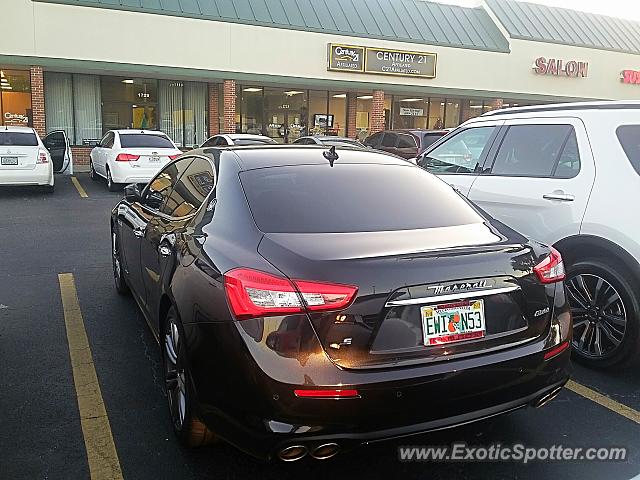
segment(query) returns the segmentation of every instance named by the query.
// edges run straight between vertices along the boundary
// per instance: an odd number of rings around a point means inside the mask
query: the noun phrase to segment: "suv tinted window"
[[[572,135],[576,137],[572,125],[516,125],[509,127],[497,154],[491,171],[492,175],[544,177],[552,177],[560,160],[563,156],[563,152]],[[569,151],[566,158],[569,162]]]
[[[640,125],[626,125],[617,127],[616,134],[621,145],[626,155],[632,166],[639,175],[640,173]]]
[[[192,162],[184,171],[165,201],[161,211],[167,215],[174,217],[184,217],[196,212],[202,204],[204,200],[214,186],[214,176],[212,167],[209,161],[202,158],[195,158]]]
[[[397,135],[393,133],[385,133],[381,145],[384,147],[395,147],[397,142]]]
[[[33,133],[25,132],[3,131],[0,134],[0,145],[5,146],[38,146],[38,141],[36,135]]]
[[[439,174],[471,173],[475,172],[485,149],[490,147],[489,141],[496,128],[493,126],[486,126],[484,127],[475,127],[466,129],[450,137],[430,152],[424,155],[418,162],[420,166],[434,173]]]
[[[371,147],[376,148],[379,144],[382,138],[383,134],[381,133],[377,133],[365,139],[364,144]]]
[[[120,143],[122,148],[168,148],[173,149],[175,148],[171,141],[167,137],[154,134],[122,134],[120,137]]]
[[[242,172],[240,178],[256,223],[262,232],[279,233],[333,233],[421,229],[475,223],[482,221],[473,209],[448,185],[423,170],[410,166],[388,165],[356,165],[336,163],[332,169],[329,164],[264,168]],[[367,181],[362,181],[364,173]]]
[[[444,133],[426,133],[428,134],[424,134],[422,148],[425,149],[434,143],[438,140],[443,136],[446,134]]]
[[[149,197],[155,197],[155,203],[159,204],[161,212],[164,204],[172,189],[177,182],[180,176],[194,159],[191,157],[185,157],[168,165],[150,182],[143,195],[142,203],[148,204]]]
[[[415,139],[412,135],[406,134],[399,134],[398,137],[397,147],[400,148],[417,148],[417,144]]]

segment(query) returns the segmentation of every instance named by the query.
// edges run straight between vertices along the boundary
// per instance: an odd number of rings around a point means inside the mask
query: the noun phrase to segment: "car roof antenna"
[[[335,162],[339,157],[336,151],[336,146],[334,145],[327,151],[323,152],[323,156],[329,161],[331,167],[333,167]]]

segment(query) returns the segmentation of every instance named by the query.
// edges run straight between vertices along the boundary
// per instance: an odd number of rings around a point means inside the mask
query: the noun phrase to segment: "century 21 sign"
[[[434,78],[436,74],[436,63],[437,57],[435,53],[418,52],[337,44],[329,43],[328,48],[328,70],[359,73],[367,73],[428,78]]]

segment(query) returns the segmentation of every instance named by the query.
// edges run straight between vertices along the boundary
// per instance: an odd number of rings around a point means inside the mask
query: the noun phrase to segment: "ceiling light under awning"
[[[346,98],[347,96],[346,92],[341,94],[336,94],[331,97],[335,98]]]
[[[423,99],[421,98],[407,98],[409,99],[405,99],[399,100],[402,102],[416,102],[423,101]]]
[[[122,83],[129,84],[133,84],[134,82],[134,80],[132,79],[126,79],[122,80]]]
[[[356,98],[363,100],[369,100],[373,99],[373,96],[371,95],[362,95],[364,96],[359,96]]]
[[[302,91],[298,91],[293,90],[289,91],[285,91],[284,93],[288,96],[292,96],[305,93]]]
[[[252,93],[261,92],[262,90],[262,88],[248,87],[250,88],[245,88],[244,87],[243,92],[247,92]]]

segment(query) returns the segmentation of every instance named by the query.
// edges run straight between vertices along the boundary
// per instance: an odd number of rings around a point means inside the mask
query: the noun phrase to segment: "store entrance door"
[[[266,118],[266,135],[281,143],[287,144],[292,143],[297,139],[305,135],[306,122],[303,122],[302,113],[286,108],[275,110],[270,110],[265,112]]]

